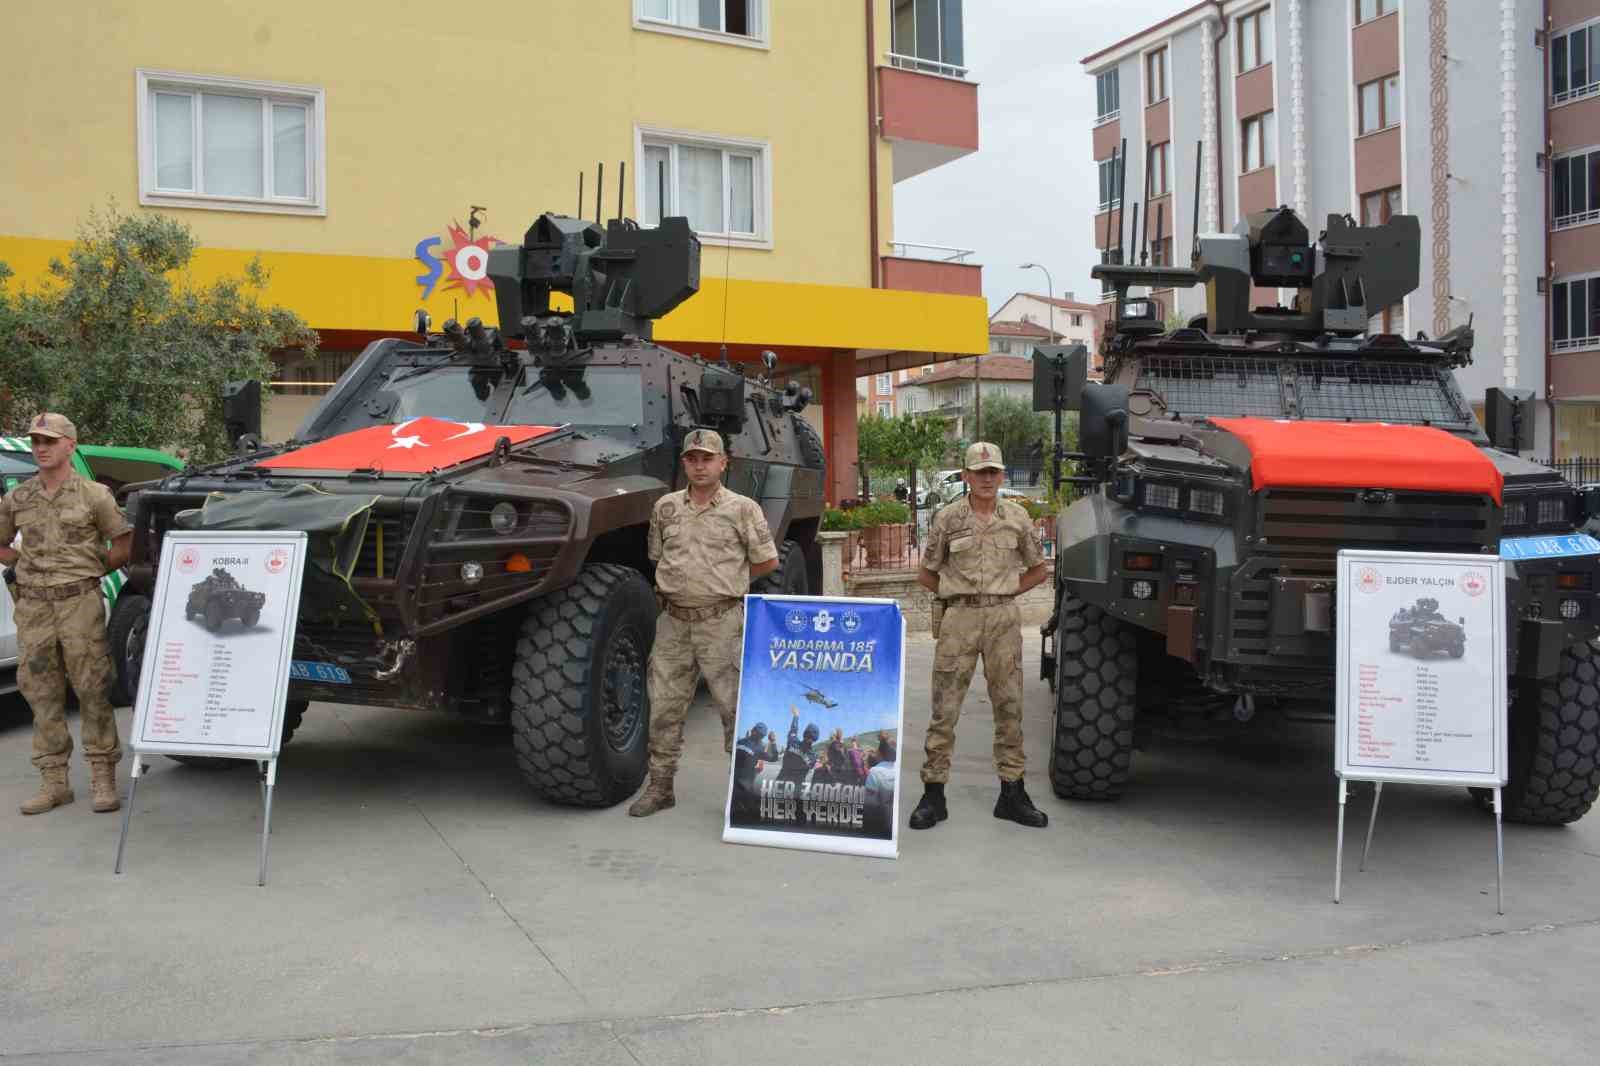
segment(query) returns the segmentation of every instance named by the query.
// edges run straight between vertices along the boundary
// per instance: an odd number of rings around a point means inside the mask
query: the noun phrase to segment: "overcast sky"
[[[895,185],[895,236],[896,240],[975,249],[991,314],[1015,291],[1045,292],[1045,278],[1039,270],[1019,270],[1020,263],[1037,262],[1049,269],[1057,296],[1070,290],[1083,300],[1098,291],[1088,272],[1096,259],[1091,222],[1097,196],[1097,177],[1091,151],[1091,129],[1095,116],[1094,80],[1083,73],[1078,60],[1192,5],[1189,0],[966,0],[964,41],[969,77],[979,85],[980,147],[976,153]],[[1137,87],[1123,86],[1123,100],[1136,99]]]

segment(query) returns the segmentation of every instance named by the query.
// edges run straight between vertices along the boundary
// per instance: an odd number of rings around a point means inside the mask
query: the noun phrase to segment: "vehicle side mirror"
[[[1492,387],[1486,390],[1484,409],[1485,428],[1493,447],[1504,451],[1517,452],[1531,450],[1533,446],[1534,417],[1533,412],[1533,390]]]
[[[1079,344],[1074,346],[1052,345],[1035,346],[1033,358],[1033,410],[1037,412],[1053,412],[1059,404],[1065,411],[1077,407],[1087,376],[1088,353],[1085,346]]]
[[[240,437],[249,435],[259,440],[262,432],[261,382],[256,380],[226,382],[221,391],[222,413],[226,437],[231,442],[237,442]]]
[[[1081,451],[1091,459],[1116,459],[1127,447],[1129,389],[1124,385],[1099,383],[1084,385],[1079,404],[1080,414],[1079,436]]]

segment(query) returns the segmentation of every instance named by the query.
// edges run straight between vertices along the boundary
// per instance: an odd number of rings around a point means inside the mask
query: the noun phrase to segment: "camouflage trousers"
[[[684,719],[703,675],[721,717],[725,742],[732,739],[738,696],[744,615],[742,604],[708,620],[685,622],[664,612],[660,615],[646,675],[650,707],[650,772],[653,777],[670,778],[675,774],[682,749]]]
[[[83,752],[88,761],[118,762],[121,752],[115,719],[108,692],[112,667],[105,636],[104,601],[98,586],[81,594],[58,602],[24,598],[16,600],[14,611],[19,648],[17,682],[21,694],[31,706],[34,719],[32,763],[41,768],[67,765],[73,744],[64,716],[68,681],[79,700]]]
[[[932,680],[932,717],[927,734],[922,779],[924,783],[946,783],[949,777],[956,727],[978,660],[982,658],[994,720],[993,759],[999,778],[1010,782],[1023,777],[1025,762],[1022,727],[1022,646],[1019,608],[1012,603],[983,607],[954,605],[946,609],[936,646]]]

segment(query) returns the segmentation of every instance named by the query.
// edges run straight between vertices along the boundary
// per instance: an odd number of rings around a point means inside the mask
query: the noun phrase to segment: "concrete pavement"
[[[1040,681],[1027,686],[1030,789],[1053,823],[1037,832],[994,820],[988,709],[979,678],[958,737],[948,824],[904,837],[898,862],[722,845],[718,835],[726,765],[710,708],[693,712],[675,810],[650,819],[551,807],[531,799],[512,764],[504,733],[430,716],[316,704],[281,763],[269,886],[253,885],[260,802],[249,772],[204,772],[156,758],[141,789],[125,875],[111,876],[118,817],[88,812],[85,771],[74,766],[79,802],[35,819],[15,813],[33,781],[25,719],[0,720],[0,897],[8,901],[0,961],[0,1056],[50,1063],[461,1062],[705,1063],[859,1058],[882,1062],[1522,1062],[1586,1058],[1600,1031],[1587,1000],[1600,975],[1600,814],[1562,830],[1507,827],[1507,916],[1494,915],[1493,828],[1458,789],[1387,788],[1370,871],[1355,873],[1368,786],[1357,788],[1343,905],[1330,903],[1335,790],[1328,730],[1296,726],[1282,742],[1165,746],[1139,756],[1131,795],[1119,805],[1069,805],[1052,797],[1044,774],[1051,697]],[[906,769],[919,767],[932,643],[911,640]],[[903,805],[919,793],[909,772]]]

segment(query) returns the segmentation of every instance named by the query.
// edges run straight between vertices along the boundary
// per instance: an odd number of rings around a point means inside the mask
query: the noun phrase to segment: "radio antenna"
[[[665,178],[666,162],[663,160],[658,162],[658,226],[666,215]]]
[[[603,211],[603,162],[599,162],[597,166],[596,199],[596,217],[595,221],[597,225],[601,223]]]
[[[1151,161],[1153,157],[1153,146],[1147,144],[1142,170],[1142,183],[1145,187],[1144,208],[1144,226],[1140,230],[1136,215],[1134,251],[1140,266],[1147,265],[1148,257],[1145,240],[1149,226],[1148,200],[1151,188]]]
[[[578,200],[577,212],[575,217],[581,219],[584,213],[584,173],[580,171],[579,179]]]
[[[622,160],[619,165],[617,216],[619,220],[625,217],[625,195],[626,161]]]
[[[1139,222],[1140,204],[1136,202],[1133,206],[1133,213],[1131,222],[1130,235],[1133,241],[1133,245],[1129,255],[1128,261],[1130,265],[1138,262]]]
[[[1193,205],[1192,240],[1192,262],[1198,260],[1200,253],[1199,233],[1198,228],[1200,208],[1200,193],[1202,166],[1203,141],[1196,140],[1196,154]]]
[[[1118,219],[1118,254],[1117,261],[1120,265],[1124,260],[1123,230],[1126,213],[1125,208],[1126,164],[1126,137],[1121,139],[1117,156],[1117,168],[1118,190],[1117,197]]]
[[[1165,200],[1157,204],[1157,210],[1154,240],[1151,244],[1151,262],[1157,265],[1173,265],[1169,263],[1155,263],[1158,256],[1163,235]]]
[[[723,365],[728,364],[726,339],[729,300],[729,282],[731,274],[731,255],[732,245],[730,241],[726,246],[723,303],[723,311],[722,334],[720,346],[720,360]]]

